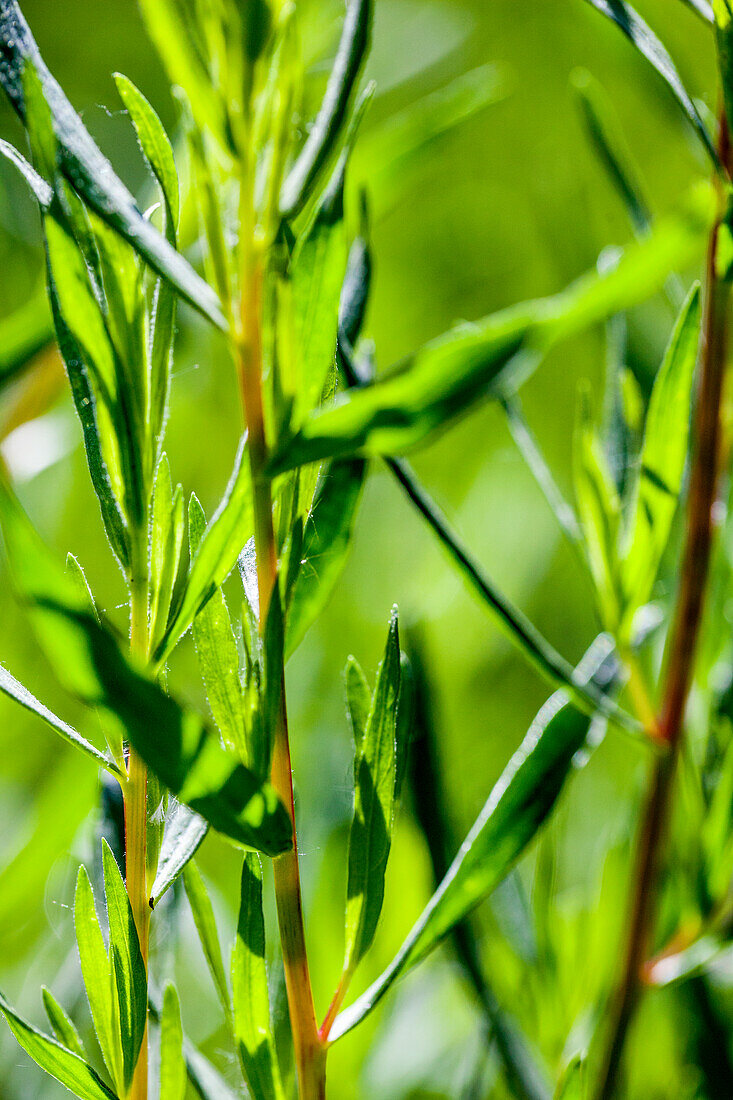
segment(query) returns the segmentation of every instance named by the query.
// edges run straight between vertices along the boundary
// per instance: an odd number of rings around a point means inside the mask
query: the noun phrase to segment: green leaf
[[[37,355],[52,344],[54,336],[54,328],[46,295],[41,286],[37,291],[31,293],[23,305],[0,321],[0,391],[27,368]]]
[[[372,706],[372,694],[365,676],[357,661],[352,655],[347,662],[345,673],[347,712],[357,756],[361,755],[369,716]]]
[[[275,856],[292,844],[289,815],[269,784],[263,784],[213,737],[197,714],[180,707],[126,657],[110,630],[96,621],[73,581],[43,545],[8,488],[0,482],[0,521],[17,586],[30,605],[30,613],[57,672],[67,687],[90,705],[102,707],[120,720],[132,745],[165,786],[222,833],[238,843]]]
[[[194,619],[193,626],[194,643],[204,686],[215,722],[226,744],[240,753],[243,760],[248,760],[244,733],[242,692],[239,674],[239,653],[227,605],[223,593],[219,587]],[[189,540],[191,561],[196,557],[206,529],[205,515],[197,498],[193,493],[189,503]]]
[[[252,491],[250,474],[246,451],[246,437],[244,437],[237,452],[234,469],[222,501],[199,541],[197,552],[191,564],[188,580],[177,608],[173,611],[164,636],[154,652],[154,659],[160,666],[207,602],[221,586],[237,562],[238,557],[253,531]]]
[[[329,188],[306,232],[299,240],[291,265],[294,334],[298,350],[297,369],[295,423],[299,424],[305,415],[320,404],[328,375],[333,366],[336,348],[338,307],[347,259],[342,186]]]
[[[90,208],[131,244],[150,266],[169,281],[187,301],[226,333],[227,327],[217,296],[184,259],[139,211],[132,196],[113,171],[112,167],[99,150],[58,84],[45,66],[29,28],[15,0],[0,0],[0,40],[4,47],[5,61],[0,72],[0,82],[19,116],[25,122],[25,102],[23,92],[23,71],[29,59],[35,66],[51,109],[59,150],[59,165],[66,177]]]
[[[354,452],[391,454],[415,445],[471,407],[480,397],[507,397],[533,370],[555,344],[644,300],[663,286],[671,268],[689,263],[698,253],[711,219],[710,191],[706,188],[696,194],[685,213],[658,222],[654,233],[629,245],[615,268],[592,272],[553,297],[518,305],[472,324],[465,324],[423,347],[406,362],[374,384],[342,394],[331,407],[312,413],[296,436],[284,442],[271,460],[271,473],[331,456]]]
[[[147,1004],[147,976],[130,903],[117,863],[105,839],[101,842],[109,931],[109,953],[113,963],[116,982],[124,1062],[124,1079],[127,1086],[131,1084],[146,1026]]]
[[[44,986],[41,991],[45,1010],[55,1036],[59,1043],[83,1059],[86,1057],[83,1045],[77,1029],[62,1007],[55,999],[50,991]]]
[[[22,155],[16,148],[6,141],[0,139],[0,152],[22,175],[42,209],[50,207],[53,197],[53,189]]]
[[[107,755],[98,749],[73,728],[52,712],[34,696],[0,664],[0,691],[12,698],[24,707],[41,718],[54,729],[67,741],[113,774],[121,777],[122,771]]]
[[[707,0],[682,0],[686,5],[703,19],[706,23],[714,23],[714,18],[713,9]]]
[[[232,980],[235,1027],[235,1035],[250,1091],[260,1100],[280,1100],[284,1096],[271,1025],[265,949],[265,929],[262,902],[262,871],[258,855],[247,854],[243,862],[237,935],[232,961]]]
[[[96,1035],[105,1061],[118,1090],[125,1092],[124,1069],[118,1004],[114,982],[113,967],[105,945],[96,910],[94,896],[86,869],[81,865],[77,880],[74,908],[74,919],[81,969]]]
[[[604,627],[612,631],[617,630],[620,614],[620,587],[617,555],[621,516],[621,502],[606,461],[601,441],[591,421],[587,393],[581,393],[580,410],[574,443],[574,475],[576,500],[584,536],[589,565]]]
[[[693,380],[700,335],[700,287],[694,286],[680,313],[653,388],[648,409],[639,468],[634,482],[631,518],[621,562],[621,574],[625,604],[625,627],[630,630],[630,620],[636,610],[648,600],[669,535],[681,488],[688,446]]]
[[[183,872],[183,881],[201,944],[214,985],[227,1021],[231,1021],[232,1009],[232,1002],[223,961],[213,908],[207,891],[195,861],[189,860]]]
[[[160,1083],[159,1100],[184,1100],[186,1088],[187,1070],[183,1054],[183,1038],[178,995],[174,986],[170,983],[164,991],[163,1006],[161,1017],[160,1056]]]
[[[376,930],[383,902],[386,868],[391,844],[397,771],[396,733],[400,678],[400,657],[397,612],[393,608],[384,656],[378,670],[375,690],[363,733],[355,732],[356,750],[354,769],[355,797],[354,813],[349,844],[346,919],[346,942],[344,972],[351,975],[370,947]],[[348,702],[354,730],[358,731],[363,719],[364,693],[357,676],[355,699]],[[347,679],[347,688],[353,684],[353,672]]]
[[[321,474],[312,506],[305,525],[300,565],[288,600],[287,615],[286,648],[288,653],[293,653],[309,627],[324,608],[333,591],[343,568],[349,548],[366,472],[366,465],[362,459],[346,459],[333,461]]]
[[[697,134],[716,168],[720,168],[719,160],[712,140],[667,51],[648,26],[625,0],[587,0],[595,9],[615,23],[664,80],[672,92],[677,103]]]
[[[370,1013],[397,979],[432,951],[460,920],[491,892],[507,874],[553,808],[572,766],[574,756],[585,744],[591,721],[571,704],[566,693],[561,690],[551,697],[541,709],[520,746],[503,772],[445,877],[388,968],[359,999],[336,1018],[330,1037],[333,1042],[353,1028]],[[606,685],[615,675],[612,644],[606,636],[601,636],[591,647],[578,668],[578,674]]]
[[[166,207],[166,232],[171,243],[175,246],[175,233],[179,215],[179,185],[173,150],[167,134],[158,116],[146,98],[128,77],[119,72],[114,74],[117,89],[124,104],[130,115],[143,154],[158,182]]]
[[[195,854],[205,837],[209,827],[206,821],[187,807],[178,803],[169,805],[156,875],[151,893],[150,902],[151,908],[155,908],[163,895],[176,880],[188,862]]]
[[[5,1016],[11,1030],[18,1042],[42,1069],[57,1080],[81,1100],[117,1100],[116,1094],[111,1091],[91,1067],[75,1053],[35,1028],[21,1017],[0,994],[0,1010]]]
[[[584,1100],[587,1094],[586,1087],[586,1066],[584,1060],[577,1054],[567,1066],[561,1076],[554,1094],[554,1100]]]
[[[183,1040],[183,1049],[188,1079],[202,1100],[241,1100],[238,1096],[233,1092],[219,1072],[195,1047],[184,1035]],[[152,1020],[156,1023],[160,1023],[163,1008],[152,994],[149,1001],[149,1013]]]
[[[328,165],[348,117],[349,107],[370,42],[373,0],[349,0],[338,49],[321,106],[303,147],[282,186],[279,204],[282,217],[292,219],[298,214],[315,190],[319,178]]]
[[[167,456],[163,455],[158,465],[153,492],[153,507],[150,534],[150,613],[151,635],[154,642],[164,634],[178,572],[184,536],[184,511],[183,492],[180,484],[173,493]]]

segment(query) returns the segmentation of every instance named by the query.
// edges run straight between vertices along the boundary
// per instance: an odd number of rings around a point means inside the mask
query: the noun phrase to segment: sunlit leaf
[[[42,987],[41,993],[46,1013],[56,1038],[62,1045],[76,1054],[81,1058],[85,1059],[86,1057],[83,1045],[77,1029],[62,1007],[46,987]]]
[[[284,1095],[279,1070],[270,1020],[269,996],[265,955],[265,930],[262,903],[262,872],[259,859],[254,853],[245,857],[242,872],[237,936],[232,959],[232,979],[235,1032],[246,1077],[253,1095],[264,1100],[280,1100]]]
[[[184,1100],[186,1088],[187,1071],[183,1053],[183,1038],[178,995],[174,986],[169,984],[164,991],[163,1006],[160,1027],[160,1083],[159,1100]]]
[[[218,933],[213,909],[209,895],[195,861],[189,861],[183,872],[183,881],[201,944],[225,1017],[229,1021],[232,1011],[232,1002],[223,961]]]
[[[36,1029],[21,1017],[0,994],[0,1011],[5,1017],[13,1034],[18,1042],[42,1069],[55,1078],[70,1091],[81,1100],[116,1100],[116,1094],[111,1091],[92,1068],[74,1052],[67,1049],[55,1040]]]
[[[196,852],[205,837],[209,827],[208,822],[187,807],[175,802],[168,810],[156,875],[151,893],[150,902],[151,908],[155,907],[163,895],[176,880],[188,862]]]

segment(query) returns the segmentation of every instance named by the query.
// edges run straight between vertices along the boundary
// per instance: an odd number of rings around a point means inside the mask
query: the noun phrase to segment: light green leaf
[[[298,214],[313,193],[322,173],[326,170],[348,118],[349,108],[358,80],[362,64],[369,48],[372,17],[373,0],[349,0],[341,37],[322,104],[304,145],[282,186],[279,203],[282,217],[292,219]]]
[[[150,898],[151,909],[155,907],[163,895],[175,881],[198,849],[207,833],[209,827],[206,821],[187,807],[178,803],[173,803],[168,809],[156,875]]]
[[[121,776],[121,772],[117,765],[104,753],[98,749],[73,728],[52,712],[39,701],[0,664],[0,691],[12,698],[24,707],[41,718],[66,740],[113,774]]]
[[[184,534],[184,512],[183,491],[180,485],[173,491],[167,457],[163,455],[158,465],[154,486],[152,519],[150,531],[150,613],[151,635],[154,642],[163,635],[168,617],[180,561]]]
[[[200,540],[179,605],[173,612],[164,636],[155,651],[154,658],[158,665],[162,664],[182,635],[188,630],[197,614],[222,584],[236,564],[239,554],[253,532],[252,494],[250,473],[246,452],[246,436],[238,449],[233,472],[221,503]]]
[[[415,445],[471,407],[479,398],[511,394],[556,343],[646,299],[663,286],[670,269],[690,263],[698,254],[713,214],[708,188],[696,192],[684,213],[659,221],[653,234],[628,246],[615,268],[592,272],[553,297],[518,305],[474,323],[462,325],[422,348],[405,363],[374,384],[340,395],[332,407],[312,413],[295,437],[284,441],[270,463],[272,473],[331,456],[352,452],[391,454]]]
[[[184,1035],[183,1042],[184,1059],[189,1080],[199,1096],[204,1100],[242,1100],[232,1090],[218,1071],[195,1047]],[[149,1013],[152,1020],[156,1023],[160,1023],[162,1009],[156,998],[151,995],[149,1003]]]
[[[116,981],[124,1063],[124,1075],[126,1086],[131,1083],[146,1025],[147,1001],[147,976],[130,903],[117,863],[105,839],[101,842],[109,931],[109,954],[113,962]]]
[[[240,753],[242,759],[248,761],[243,722],[243,704],[239,670],[239,654],[229,612],[223,593],[219,587],[195,618],[193,624],[193,637],[202,678],[214,720],[226,744]],[[195,559],[206,529],[205,515],[197,498],[193,493],[189,503],[189,540],[191,561]]]
[[[179,185],[173,150],[167,134],[158,116],[146,98],[128,77],[118,72],[114,76],[119,94],[130,115],[143,154],[158,182],[166,207],[166,233],[171,244],[175,245],[175,235],[179,214]]]
[[[578,1054],[571,1061],[565,1069],[554,1093],[554,1100],[585,1100],[586,1094],[586,1064]]]
[[[292,842],[288,812],[269,785],[261,783],[234,755],[227,752],[195,713],[183,709],[124,654],[110,630],[96,621],[73,581],[41,542],[9,490],[0,481],[0,521],[16,585],[30,605],[30,614],[61,680],[89,705],[99,706],[119,718],[129,741],[166,787],[219,830],[238,843],[275,855],[287,849]]]
[[[184,1100],[186,1090],[187,1070],[183,1054],[183,1038],[178,995],[174,986],[169,983],[164,992],[160,1029],[160,1083],[159,1100]]]
[[[81,1100],[117,1100],[116,1096],[89,1065],[73,1051],[67,1049],[55,1040],[36,1029],[21,1017],[0,994],[0,1010],[5,1016],[11,1030],[18,1042],[42,1069],[57,1080]]]
[[[680,492],[687,454],[692,400],[692,387],[700,334],[700,287],[694,286],[680,313],[653,388],[647,413],[640,463],[633,487],[631,519],[622,550],[621,565],[625,607],[624,629],[629,630],[634,612],[649,599],[663,553],[667,543]]]
[[[260,1100],[280,1100],[284,1096],[271,1025],[265,949],[265,930],[262,903],[262,871],[258,855],[247,854],[243,863],[237,936],[232,959],[232,981],[235,1029],[235,1034],[246,1078],[253,1095]]]
[[[488,895],[507,874],[553,808],[578,751],[584,746],[591,720],[574,708],[565,692],[559,691],[548,700],[537,715],[524,740],[499,779],[445,877],[388,968],[359,999],[336,1018],[330,1037],[333,1042],[353,1028],[370,1013],[397,979],[432,951],[460,920]],[[591,647],[578,668],[578,674],[606,685],[615,676],[616,668],[610,640],[602,635]]]
[[[50,991],[44,986],[41,991],[45,1010],[55,1036],[59,1043],[83,1059],[86,1057],[82,1041],[75,1026],[62,1007],[55,999]]]
[[[54,328],[47,298],[42,286],[30,293],[23,305],[0,321],[0,391],[29,366],[34,357],[52,344],[54,336]]]
[[[357,757],[361,754],[368,720],[372,705],[372,695],[364,673],[354,657],[350,656],[347,662],[345,673],[347,708],[348,715]]]
[[[346,942],[344,972],[351,975],[371,945],[382,909],[386,868],[391,844],[397,769],[396,733],[401,668],[397,613],[395,608],[392,613],[385,653],[378,670],[375,690],[362,736],[356,735],[356,751],[354,767],[355,803],[349,845],[346,917]],[[355,732],[363,720],[363,686],[353,674],[347,680],[347,689],[357,681],[354,701],[349,700],[349,708]]]
[[[220,944],[212,904],[200,873],[194,860],[189,860],[183,872],[183,881],[203,951],[227,1022],[231,1022],[232,1010],[232,1002],[223,962]]]
[[[338,304],[346,266],[347,253],[343,215],[343,186],[329,188],[306,232],[299,241],[291,266],[294,332],[296,342],[298,379],[295,397],[295,422],[298,426],[305,415],[320,404],[329,371],[333,368],[336,348]]]
[[[719,160],[712,140],[667,51],[648,26],[626,0],[587,0],[595,9],[615,23],[664,80],[672,92],[677,103],[697,134],[716,168],[720,167]]]
[[[362,459],[335,460],[321,473],[313,503],[305,525],[300,565],[289,598],[287,613],[286,647],[288,654],[293,652],[312,623],[322,611],[333,591],[346,559],[366,473],[366,465]]]
[[[54,127],[59,146],[59,161],[61,169],[89,207],[130,243],[156,271],[172,283],[183,297],[226,333],[227,326],[216,295],[187,262],[141,214],[128,190],[122,183],[96,145],[61,89],[44,64],[29,28],[15,0],[3,0],[0,4],[0,36],[6,52],[6,61],[0,72],[0,82],[19,116],[25,121],[25,104],[23,92],[23,73],[28,59],[34,64],[51,107]]]
[[[124,1064],[121,1040],[118,1003],[115,990],[113,969],[102,934],[96,910],[93,891],[85,868],[81,865],[77,880],[74,908],[74,919],[81,969],[93,1022],[102,1053],[116,1087],[124,1093]]]

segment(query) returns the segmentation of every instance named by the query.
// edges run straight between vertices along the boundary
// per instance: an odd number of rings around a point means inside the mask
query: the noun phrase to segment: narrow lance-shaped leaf
[[[286,648],[288,652],[293,652],[330,597],[346,560],[357,511],[362,493],[366,469],[366,463],[359,458],[333,461],[321,474],[313,504],[305,524],[300,566],[289,599],[287,614]]]
[[[103,867],[109,929],[109,953],[113,963],[116,982],[124,1063],[124,1082],[129,1088],[137,1061],[146,1025],[147,1003],[147,976],[130,903],[118,866],[107,842],[103,838],[102,845]]]
[[[47,69],[16,0],[0,0],[0,34],[5,60],[0,70],[0,82],[18,114],[25,122],[25,105],[22,82],[25,65],[29,59],[38,72],[49,104],[59,145],[61,167],[72,185],[95,212],[125,239],[197,309],[225,332],[227,327],[217,296],[183,258],[139,211],[132,197],[94,142],[58,84]]]
[[[196,1092],[203,1100],[241,1100],[235,1094],[218,1071],[205,1056],[201,1054],[184,1034],[183,1041],[183,1050],[188,1078]],[[149,1000],[149,1014],[154,1023],[160,1024],[162,1013],[162,1006],[152,993]]]
[[[46,987],[42,987],[42,996],[45,1010],[55,1036],[61,1044],[84,1060],[86,1057],[82,1041],[75,1026],[63,1008]]]
[[[648,600],[669,535],[680,492],[687,453],[692,399],[692,386],[700,333],[700,287],[694,286],[678,319],[653,388],[646,419],[643,445],[633,493],[631,519],[621,563],[621,575],[625,604],[625,628],[630,630],[630,618],[638,608]]]
[[[235,842],[275,855],[288,848],[292,841],[288,813],[270,786],[259,781],[234,755],[227,752],[195,713],[183,709],[125,655],[110,630],[97,622],[74,584],[53,556],[46,550],[7,486],[0,485],[0,521],[16,584],[30,604],[30,614],[60,678],[89,705],[100,706],[116,716],[126,730],[129,741],[167,788]]]
[[[162,664],[182,635],[188,630],[196,615],[221,585],[237,563],[238,556],[252,533],[253,521],[251,480],[246,454],[246,437],[243,437],[237,453],[234,469],[221,504],[209,523],[200,540],[180,602],[173,612],[163,637],[154,654],[155,662]]]
[[[160,1081],[159,1100],[184,1100],[187,1077],[187,1069],[183,1054],[183,1038],[178,995],[174,986],[170,984],[165,988],[160,1028]]]
[[[193,637],[202,678],[214,720],[225,742],[239,753],[249,763],[244,735],[242,690],[239,675],[239,654],[229,612],[223,593],[219,587],[199,612],[193,621]],[[189,504],[189,543],[191,560],[195,559],[206,530],[206,519],[198,499],[192,494]]]
[[[203,951],[227,1022],[231,1020],[232,1006],[230,993],[225,971],[212,903],[196,863],[192,859],[186,866],[183,873],[183,881]]]
[[[410,969],[435,948],[454,926],[494,889],[507,874],[553,808],[571,768],[575,754],[584,746],[591,721],[573,706],[561,690],[551,697],[538,713],[525,738],[500,778],[442,882],[388,968],[359,999],[336,1018],[330,1037],[334,1041],[353,1028],[373,1010],[398,977]],[[579,667],[579,673],[606,685],[615,674],[616,665],[612,655],[612,643],[602,635],[591,647]]]
[[[67,741],[113,774],[120,776],[121,772],[117,765],[104,753],[86,739],[72,727],[57,716],[38,700],[2,666],[0,666],[0,691],[12,698],[24,707],[41,718]]]
[[[554,297],[518,305],[474,323],[460,326],[422,348],[405,363],[375,383],[339,396],[333,406],[311,414],[295,437],[284,440],[270,462],[272,473],[331,456],[356,452],[392,454],[415,445],[469,409],[480,397],[511,395],[556,343],[644,300],[663,286],[671,268],[685,266],[698,254],[713,212],[708,188],[695,192],[685,213],[661,221],[647,238],[630,244],[615,267],[599,273],[596,269]]]
[[[195,854],[205,837],[209,827],[208,822],[186,806],[173,802],[168,809],[156,875],[150,898],[150,905],[153,909],[165,893],[176,880],[188,862]]]
[[[648,26],[626,0],[586,0],[597,10],[615,23],[664,80],[672,92],[676,101],[693,127],[717,169],[721,166],[711,137],[682,81],[673,61],[664,47]]]
[[[296,216],[308,200],[321,173],[328,165],[346,121],[350,104],[363,62],[369,47],[373,0],[349,0],[340,41],[322,104],[305,144],[283,184],[280,196],[280,212],[283,217],[291,219]]]
[[[74,919],[81,969],[94,1027],[104,1059],[117,1088],[121,1091],[125,1090],[123,1055],[121,1040],[119,1015],[112,964],[105,945],[96,910],[94,896],[86,869],[82,866],[79,870],[76,887],[74,907]]]
[[[363,689],[358,685],[356,698],[350,708],[356,743],[354,771],[355,791],[354,817],[350,833],[347,884],[345,973],[351,974],[371,945],[382,908],[386,868],[391,844],[397,769],[396,734],[400,676],[400,658],[397,613],[393,609],[384,656],[378,670],[375,690],[363,732],[359,728],[363,719]]]
[[[24,1020],[0,993],[0,1009],[17,1041],[43,1070],[56,1079],[71,1092],[82,1100],[117,1100],[116,1094],[109,1089],[94,1070],[82,1058]]]
[[[232,979],[235,1029],[235,1036],[247,1081],[253,1094],[261,1100],[280,1100],[284,1096],[271,1026],[267,972],[265,957],[265,930],[262,903],[262,871],[259,859],[255,854],[247,854],[243,863],[237,936],[232,959]]]
[[[41,286],[35,292],[31,292],[24,304],[0,321],[0,391],[26,369],[33,361],[38,354],[52,345],[54,334],[54,328],[45,293]]]

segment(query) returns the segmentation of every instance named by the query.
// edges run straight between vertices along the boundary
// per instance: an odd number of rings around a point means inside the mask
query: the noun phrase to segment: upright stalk
[[[279,669],[280,697],[272,748],[271,783],[289,812],[292,829],[292,849],[274,860],[275,893],[299,1088],[300,1100],[322,1100],[325,1096],[325,1050],[318,1033],[308,964],[304,929],[284,676],[284,668]],[[262,296],[262,259],[255,241],[251,206],[244,202],[241,223],[243,258],[243,284],[241,310],[242,333],[239,352],[239,379],[248,435],[248,450],[253,489],[255,541],[258,580],[260,634],[264,631],[272,595],[278,576],[278,557],[273,525],[271,482],[266,472],[267,452],[262,391],[262,349],[261,326]]]
[[[128,775],[124,790],[125,829],[126,884],[146,971],[148,964],[150,910],[148,897],[146,848],[147,842],[147,767],[134,749],[130,748],[128,760]],[[147,658],[149,641],[148,634],[148,591],[147,566],[139,571],[134,570],[131,588],[131,620],[130,639],[132,651],[142,658]],[[148,1057],[146,1028],[132,1082],[129,1100],[148,1100]],[[142,561],[147,562],[147,540]]]
[[[599,1100],[607,1100],[614,1094],[626,1036],[640,995],[642,968],[650,949],[656,908],[661,848],[666,832],[674,775],[682,737],[685,708],[692,683],[698,638],[704,607],[713,538],[713,514],[721,462],[721,409],[726,359],[730,286],[727,277],[720,277],[716,263],[720,228],[725,212],[725,198],[721,192],[718,218],[710,236],[707,254],[700,368],[686,525],[680,584],[670,637],[660,712],[655,732],[667,751],[654,762],[637,844],[623,972],[612,1006],[610,1037],[603,1058],[596,1095]],[[728,125],[721,113],[719,136],[720,161],[728,168],[730,157]]]

